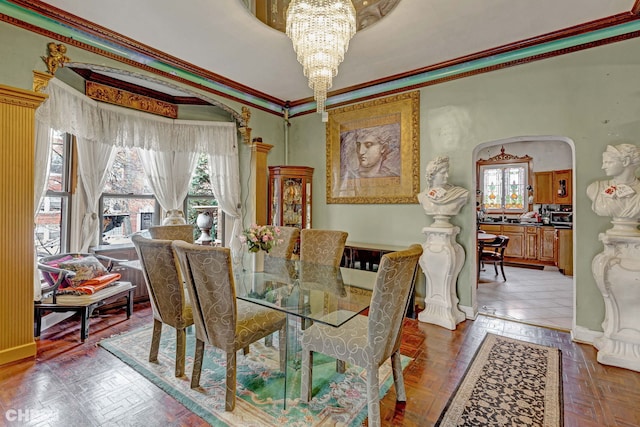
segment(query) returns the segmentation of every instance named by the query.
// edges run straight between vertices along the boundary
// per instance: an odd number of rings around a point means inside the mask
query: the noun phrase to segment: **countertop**
[[[538,223],[520,222],[516,223],[510,222],[492,222],[484,221],[479,223],[479,225],[509,225],[518,226],[541,227],[550,227],[562,229],[570,229],[573,227],[569,225],[559,225]]]

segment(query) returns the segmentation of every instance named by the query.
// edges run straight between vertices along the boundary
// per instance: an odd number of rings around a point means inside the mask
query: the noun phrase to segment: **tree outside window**
[[[189,191],[185,203],[186,221],[190,224],[196,224],[198,213],[193,206],[217,206],[218,203],[214,196],[208,170],[208,156],[205,154],[201,154],[191,180]],[[214,224],[210,234],[215,240],[225,241],[222,234],[223,228],[223,214],[219,210],[218,217],[214,218]],[[194,234],[194,241],[200,237],[201,231],[196,228]]]

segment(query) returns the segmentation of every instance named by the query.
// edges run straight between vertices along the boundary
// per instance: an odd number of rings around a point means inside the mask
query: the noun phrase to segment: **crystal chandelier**
[[[309,87],[313,89],[318,113],[323,113],[323,119],[326,118],[325,109],[325,102],[327,98],[327,91],[332,87],[332,78],[337,75],[338,66],[343,60],[351,38],[356,33],[356,13],[351,0],[292,0],[288,6],[286,21],[286,34],[292,40],[297,59],[303,66],[304,74],[309,80]]]

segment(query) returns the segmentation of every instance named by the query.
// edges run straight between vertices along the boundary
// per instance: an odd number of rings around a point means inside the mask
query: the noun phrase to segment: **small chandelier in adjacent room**
[[[326,121],[325,104],[327,97],[327,92],[332,86],[332,78],[337,75],[338,66],[343,60],[351,39],[356,31],[356,13],[351,0],[292,0],[287,11],[286,22],[286,34],[292,40],[297,59],[303,66],[304,74],[309,80],[309,85],[314,91],[314,95],[317,105],[317,112],[324,114],[322,119]]]

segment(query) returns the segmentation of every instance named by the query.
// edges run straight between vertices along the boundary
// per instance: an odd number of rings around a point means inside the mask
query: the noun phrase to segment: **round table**
[[[497,238],[497,235],[489,233],[477,233],[477,239],[482,241],[493,240]]]

